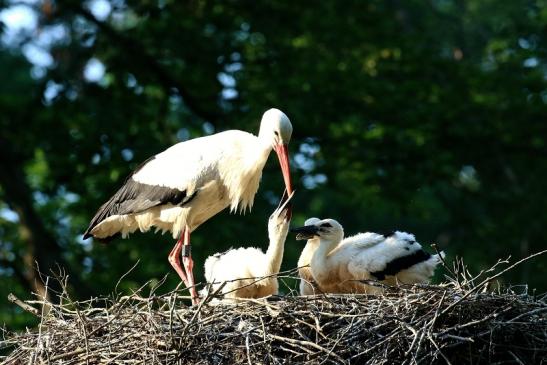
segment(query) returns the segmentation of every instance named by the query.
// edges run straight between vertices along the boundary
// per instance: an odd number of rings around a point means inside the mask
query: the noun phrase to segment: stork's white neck
[[[314,259],[317,255],[317,257],[321,257],[326,258],[329,253],[338,245],[339,241],[330,239],[319,238],[319,245],[314,255]]]
[[[269,232],[269,245],[266,254],[268,265],[266,271],[265,276],[274,274],[279,272],[281,265],[283,257],[284,251],[284,247],[286,239],[288,228],[288,223],[286,227],[280,227],[272,232]]]
[[[319,239],[318,238],[314,238],[308,240],[301,254],[298,262],[298,266],[301,267],[305,266],[310,265],[313,256],[318,247],[319,243]]]
[[[259,145],[265,150],[271,151],[273,147],[274,143],[271,133],[266,133],[262,131],[258,134],[257,138]]]
[[[320,284],[328,279],[330,271],[331,271],[328,258],[328,254],[337,246],[339,242],[331,239],[327,239],[319,238],[319,245],[312,257],[311,261],[311,265],[312,273],[316,281]]]

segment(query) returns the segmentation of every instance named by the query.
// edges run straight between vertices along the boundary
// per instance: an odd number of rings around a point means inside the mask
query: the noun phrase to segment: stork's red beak
[[[291,195],[293,191],[292,186],[290,174],[290,168],[289,161],[288,148],[287,144],[278,144],[274,146],[274,149],[277,154],[281,168],[286,188],[288,195]]]

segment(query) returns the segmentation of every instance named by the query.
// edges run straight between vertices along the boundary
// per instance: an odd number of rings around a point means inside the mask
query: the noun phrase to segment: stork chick
[[[305,227],[295,228],[290,231],[297,233],[297,239],[309,239],[299,262],[299,266],[309,264],[312,281],[320,292],[331,293],[381,293],[383,289],[361,282],[367,280],[376,280],[388,285],[427,283],[432,276],[444,253],[432,255],[424,251],[413,235],[408,233],[397,231],[391,234],[384,235],[368,232],[359,234],[343,239],[344,233],[343,228],[336,220],[330,219],[320,220],[316,218],[307,221]],[[301,278],[301,295],[308,295],[313,292],[313,286],[302,284],[303,281],[309,282],[309,275]]]
[[[268,222],[269,245],[265,254],[261,249],[252,247],[232,249],[222,254],[218,253],[207,258],[205,262],[205,277],[210,286],[210,291],[214,293],[221,288],[220,292],[226,299],[245,298],[260,298],[273,295],[278,293],[278,282],[275,276],[279,272],[284,252],[284,245],[289,228],[290,216],[289,202],[293,195],[284,195],[279,206],[271,215]],[[207,288],[201,294],[207,295]]]

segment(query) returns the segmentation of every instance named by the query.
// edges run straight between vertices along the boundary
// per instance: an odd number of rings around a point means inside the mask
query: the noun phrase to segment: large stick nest
[[[55,363],[60,364],[136,363],[157,364],[227,364],[238,363],[261,364],[296,363],[365,363],[376,364],[421,363],[483,364],[500,363],[539,364],[547,362],[547,297],[528,294],[525,287],[488,291],[493,279],[502,273],[481,280],[481,276],[473,277],[459,264],[448,282],[440,285],[404,286],[386,289],[385,295],[322,295],[303,297],[291,295],[260,300],[249,299],[233,304],[210,305],[209,298],[196,307],[187,307],[187,297],[177,290],[164,295],[141,296],[140,291],[128,296],[106,299],[96,299],[75,303],[65,295],[61,304],[43,307],[41,313],[35,307],[41,301],[31,301],[18,304],[40,316],[39,328],[8,336],[3,345],[14,349],[4,360],[7,364]]]

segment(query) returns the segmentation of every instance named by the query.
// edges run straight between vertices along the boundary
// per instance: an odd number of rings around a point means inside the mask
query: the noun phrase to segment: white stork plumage
[[[317,293],[317,289],[310,265],[312,258],[319,245],[319,240],[314,237],[310,237],[301,253],[297,264],[298,266],[298,272],[300,279],[300,283],[299,287],[301,295],[312,295]],[[309,226],[320,221],[318,218],[310,218],[305,221],[304,226]],[[304,239],[306,237],[297,232],[297,239]],[[301,228],[295,228],[290,231],[301,230]]]
[[[254,247],[243,247],[231,249],[224,253],[218,253],[208,257],[205,262],[205,277],[210,286],[210,290],[214,293],[218,291],[227,300],[233,300],[239,298],[260,298],[278,294],[278,281],[276,276],[279,272],[283,257],[285,243],[289,228],[290,218],[289,204],[292,194],[288,197],[284,194],[278,206],[268,219],[268,232],[269,244],[266,252]],[[204,296],[208,294],[208,287],[202,291]]]
[[[164,232],[170,231],[174,239],[179,239],[168,257],[170,263],[190,290],[196,304],[197,298],[193,275],[193,262],[190,252],[190,233],[207,220],[229,206],[232,212],[237,211],[244,212],[252,207],[259,184],[263,168],[272,149],[277,153],[287,191],[292,194],[292,189],[289,166],[288,147],[292,132],[292,126],[288,117],[279,109],[270,109],[263,114],[258,137],[240,130],[231,130],[179,143],[145,161],[128,177],[123,185],[96,213],[84,235],[84,239],[91,237],[106,241],[117,235],[124,237],[138,229],[143,233],[153,227]],[[180,263],[181,253],[184,267]]]
[[[368,232],[355,235],[344,239],[343,227],[336,220],[311,218],[306,221],[306,226],[290,229],[297,234],[297,239],[308,239],[307,244],[299,261],[299,266],[309,265],[309,268],[300,268],[301,281],[300,288],[302,295],[313,294],[317,289],[321,292],[330,293],[381,293],[383,289],[361,282],[368,280],[376,280],[388,285],[427,283],[432,276],[436,267],[441,263],[444,253],[431,255],[425,251],[412,234],[398,231],[385,235]]]

